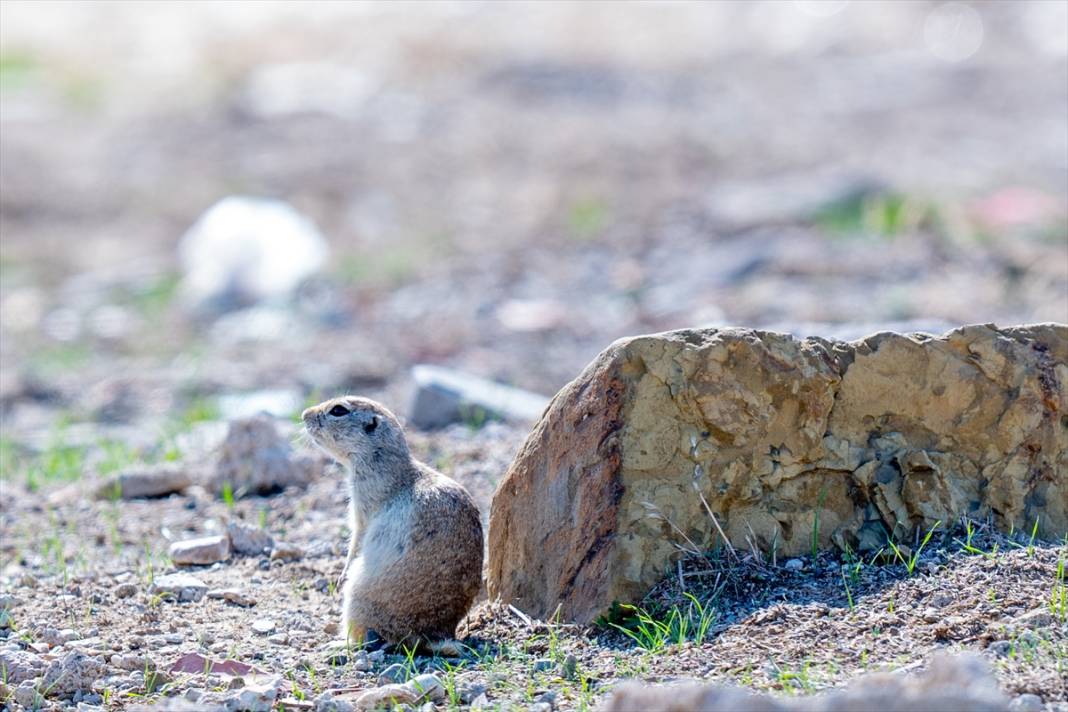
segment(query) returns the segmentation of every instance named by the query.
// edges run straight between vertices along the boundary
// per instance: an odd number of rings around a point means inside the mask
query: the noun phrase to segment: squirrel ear
[[[365,424],[364,427],[365,432],[369,434],[374,432],[378,426],[379,420],[376,415],[372,417],[371,421]]]

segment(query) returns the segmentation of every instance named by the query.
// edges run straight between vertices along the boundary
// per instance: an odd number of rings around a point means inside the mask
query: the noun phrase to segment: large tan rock
[[[992,518],[1000,527],[1029,530],[1037,518],[1042,537],[1062,537],[1068,529],[1068,326],[1057,323],[999,329],[989,325],[961,327],[940,337],[883,333],[850,343],[742,329],[680,331],[621,340],[612,345],[555,397],[496,490],[489,521],[488,592],[536,616],[550,616],[559,604],[564,618],[588,623],[616,601],[635,601],[663,576],[687,538],[701,547],[716,546],[718,537],[705,501],[734,547],[790,555],[832,545],[862,550],[885,546],[888,531],[901,538],[959,517]]]

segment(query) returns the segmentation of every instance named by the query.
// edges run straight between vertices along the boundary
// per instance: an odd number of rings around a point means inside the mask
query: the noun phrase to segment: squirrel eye
[[[343,406],[339,405],[335,405],[329,412],[329,415],[336,417],[342,417],[349,414],[349,410]]]
[[[365,432],[369,434],[374,432],[378,425],[378,420],[377,416],[373,416],[370,422],[366,423],[364,427]]]

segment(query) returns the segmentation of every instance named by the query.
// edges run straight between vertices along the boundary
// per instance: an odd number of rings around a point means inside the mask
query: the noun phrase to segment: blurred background
[[[737,325],[851,338],[885,327],[940,332],[960,323],[1068,321],[1068,2],[1004,2],[318,3],[4,2],[0,7],[0,396],[6,459],[19,443],[47,437],[61,421],[120,431],[126,443],[164,418],[190,422],[262,407],[281,414],[342,390],[372,395],[404,412],[416,363],[437,364],[550,396],[615,338],[682,327]]]

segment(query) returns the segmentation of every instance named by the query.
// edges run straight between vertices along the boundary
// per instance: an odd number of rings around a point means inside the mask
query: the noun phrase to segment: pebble
[[[163,463],[156,465],[134,465],[124,469],[115,475],[101,482],[94,492],[95,498],[107,500],[158,497],[183,490],[193,483],[189,473],[181,463]]]
[[[269,643],[276,645],[287,645],[289,641],[288,636],[284,633],[277,633],[279,634],[270,635],[267,639]]]
[[[546,703],[553,707],[555,706],[556,698],[556,692],[549,690],[547,690],[535,696],[534,703]]]
[[[392,683],[402,683],[406,681],[408,676],[406,667],[400,663],[395,663],[384,669],[378,676],[377,681],[378,685],[384,685]]]
[[[553,660],[547,658],[543,658],[534,661],[532,665],[534,672],[547,672],[554,669],[556,666]]]
[[[300,559],[304,556],[304,552],[302,548],[294,544],[283,542],[276,542],[271,552],[270,557],[271,560],[291,561]]]
[[[134,653],[129,653],[125,654],[118,654],[111,656],[110,661],[112,665],[120,669],[128,671],[133,671],[156,670],[156,664],[150,657]]]
[[[134,596],[137,592],[137,586],[132,583],[122,583],[115,587],[114,592],[115,598],[124,599]]]
[[[577,673],[577,659],[574,654],[568,653],[561,665],[561,676],[567,680],[575,680]]]
[[[988,647],[988,650],[998,657],[1008,657],[1013,649],[1012,641],[1006,640],[993,641]]]
[[[5,673],[4,681],[10,684],[18,684],[36,677],[42,673],[46,664],[44,660],[32,653],[20,650],[15,647],[0,649],[0,665]]]
[[[35,683],[31,681],[26,681],[18,685],[14,692],[14,700],[25,709],[29,710],[40,708],[39,702],[43,702],[43,698],[39,697]]]
[[[270,551],[274,546],[273,537],[263,529],[236,521],[228,522],[227,528],[233,550],[237,554],[253,556],[262,555]]]
[[[184,573],[176,573],[157,577],[151,587],[152,593],[165,596],[173,596],[180,602],[195,602],[201,600],[208,591],[207,585],[192,575]]]
[[[252,623],[252,628],[254,632],[263,635],[267,635],[273,632],[276,628],[276,624],[273,620],[267,619],[258,619]]]
[[[366,691],[355,699],[355,708],[362,710],[370,710],[385,706],[391,707],[404,704],[409,705],[415,703],[419,697],[416,691],[406,685],[389,684]]]
[[[18,602],[18,600],[14,595],[5,593],[0,595],[0,609],[5,610],[9,610],[14,608]]]
[[[224,600],[235,605],[243,607],[250,607],[256,605],[256,600],[251,596],[242,592],[237,589],[214,589],[208,591],[206,595],[210,599]]]
[[[80,651],[72,651],[60,659],[52,661],[46,669],[41,679],[41,684],[44,689],[50,689],[50,695],[57,697],[66,697],[79,690],[90,690],[94,682],[105,675],[106,671],[104,663],[100,658],[88,655]]]
[[[1019,627],[1025,627],[1034,629],[1047,628],[1053,626],[1055,622],[1053,615],[1049,611],[1042,609],[1036,609],[1017,617],[1014,622]]]
[[[1042,698],[1035,694],[1025,693],[1016,697],[1010,702],[1009,707],[1010,712],[1042,712],[1045,708]]]
[[[314,712],[353,712],[354,708],[352,704],[346,700],[340,699],[334,699],[333,694],[329,691],[325,691],[313,700],[314,706]]]
[[[804,567],[804,563],[801,559],[793,558],[795,559],[790,559],[784,564],[784,568],[791,571],[801,571]]]
[[[224,703],[228,709],[234,709],[245,710],[249,712],[268,712],[274,708],[279,690],[284,684],[282,678],[277,677],[263,684],[255,685],[248,685],[225,698]]]
[[[169,555],[172,561],[176,566],[203,565],[211,564],[229,559],[231,554],[230,536],[214,535],[175,542],[169,546]]]
[[[436,702],[444,699],[446,695],[446,690],[441,680],[436,675],[429,673],[416,676],[405,684],[419,694],[421,700],[427,700]]]

